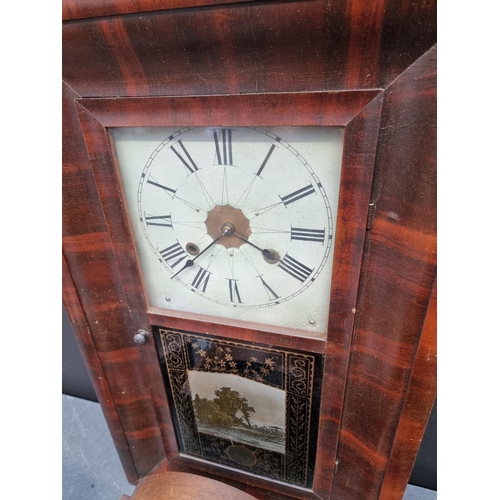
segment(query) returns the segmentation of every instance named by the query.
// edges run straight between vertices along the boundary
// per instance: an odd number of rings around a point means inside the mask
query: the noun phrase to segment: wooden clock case
[[[435,398],[436,386],[436,107],[436,5],[432,2],[354,1],[232,2],[203,0],[144,0],[131,4],[118,0],[105,2],[65,0],[63,8],[63,300],[128,479],[133,484],[155,468],[193,472],[223,481],[260,498],[401,499]],[[326,341],[185,319],[147,311],[138,265],[107,132],[110,126],[178,126],[337,125],[345,128],[341,203],[339,211],[329,329]],[[149,330],[152,325],[289,348],[325,355],[315,472],[311,487],[302,488],[189,458],[179,451],[154,341],[138,347],[133,338],[139,329]]]

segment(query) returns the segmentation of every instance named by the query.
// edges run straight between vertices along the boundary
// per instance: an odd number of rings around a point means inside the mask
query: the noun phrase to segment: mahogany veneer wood
[[[435,88],[436,54],[434,48],[407,70],[386,90],[372,196],[376,204],[376,215],[367,234],[353,343],[351,353],[338,459],[339,465],[333,492],[339,498],[378,498],[386,476],[395,436],[400,422],[402,405],[410,384],[420,385],[420,396],[427,412],[426,421],[435,398],[435,355],[425,359],[421,369],[427,373],[427,379],[412,378],[412,369],[420,349],[436,349],[435,339],[428,345],[419,342],[424,322],[429,309],[436,272],[436,163],[435,93],[428,90]],[[367,471],[356,482],[356,487],[349,482],[353,470]],[[404,469],[398,488],[408,480],[411,470]],[[412,438],[420,441],[425,429],[422,425]],[[414,445],[409,441],[404,444],[411,449]],[[371,411],[359,411],[364,407]],[[436,312],[431,310],[430,317]]]
[[[135,483],[156,467],[164,471],[182,471],[219,479],[260,499],[315,498],[349,500],[394,499],[402,496],[435,396],[436,154],[435,70],[436,2],[354,1],[234,2],[200,0],[78,1],[63,1],[63,150],[63,299],[129,482]],[[337,310],[332,314],[327,341],[215,325],[205,320],[188,322],[147,309],[106,132],[108,126],[165,125],[165,115],[176,125],[217,124],[272,124],[279,109],[288,110],[285,124],[338,125],[345,126],[344,185],[372,186],[369,198],[358,204],[354,199],[340,207],[336,262],[342,274],[332,293]],[[228,335],[233,338],[270,343],[327,354],[314,493],[252,477],[252,486],[244,474],[200,463],[179,454],[154,345],[135,346],[132,334],[150,324]],[[368,232],[363,229],[368,216],[368,200],[374,204]],[[238,116],[220,104],[233,99]],[[330,91],[337,91],[334,106],[328,104]],[[275,93],[272,108],[267,93]],[[207,105],[215,115],[207,119]]]
[[[170,472],[164,473],[158,472],[154,472],[139,482],[130,500],[219,500],[223,498],[234,500],[256,500],[254,497],[242,491],[215,480],[197,475],[180,472]]]
[[[212,6],[224,4],[256,1],[254,0],[138,0],[129,3],[118,0],[87,0],[83,1],[79,0],[63,0],[62,17],[64,21],[114,15],[175,9],[191,7]]]
[[[90,19],[63,24],[63,78],[76,92],[85,97],[120,96],[184,95],[366,89],[385,88],[403,71],[436,43],[436,2],[401,2],[393,0],[363,1],[304,0],[288,2],[237,3],[209,8],[196,8]],[[80,9],[98,3],[94,0],[78,1]],[[117,0],[130,13],[129,2]]]
[[[418,350],[412,369],[411,377],[414,382],[407,390],[390,457],[388,462],[380,495],[382,500],[397,500],[403,496],[413,465],[415,455],[418,453],[429,415],[428,407],[433,404],[435,398],[436,382],[434,375],[436,371],[437,293],[437,286],[435,281],[420,340]],[[434,385],[434,391],[428,389]]]

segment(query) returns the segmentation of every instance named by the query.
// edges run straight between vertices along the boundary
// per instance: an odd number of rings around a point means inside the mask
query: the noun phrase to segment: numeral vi
[[[237,284],[237,280],[231,279],[229,279],[229,287],[230,301],[233,302],[237,302],[242,303],[238,288]]]

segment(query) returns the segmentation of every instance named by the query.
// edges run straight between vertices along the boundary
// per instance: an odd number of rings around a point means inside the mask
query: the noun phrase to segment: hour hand
[[[181,269],[171,276],[171,280],[172,279],[188,267],[189,267],[193,266],[194,262],[195,259],[190,259],[186,261],[184,265]],[[199,253],[197,257],[200,255]]]
[[[244,238],[240,235],[238,233],[234,232],[233,234],[240,239],[261,252],[265,261],[271,264],[277,263],[281,260],[278,252],[274,250],[264,249],[262,249],[248,240]]]

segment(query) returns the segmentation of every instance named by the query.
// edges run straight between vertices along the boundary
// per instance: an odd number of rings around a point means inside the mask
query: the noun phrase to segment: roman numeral
[[[233,165],[232,150],[232,129],[213,129],[213,134],[216,150],[217,164],[222,165]]]
[[[150,226],[160,226],[172,228],[172,226],[171,215],[151,216],[146,215],[146,212],[144,218],[145,220],[147,225]]]
[[[260,177],[260,176],[270,157],[276,147],[274,144],[273,144],[267,154],[256,175]]]
[[[191,173],[193,173],[198,170],[197,166],[183,144],[181,139],[175,144],[170,147],[170,148],[185,166]],[[179,151],[173,146],[177,146],[176,145],[180,146]]]
[[[159,252],[163,259],[173,268],[176,266],[189,256],[187,254],[178,242]]]
[[[274,299],[278,299],[279,297],[273,289],[266,283],[262,277],[263,276],[259,276],[260,279],[268,295],[269,299],[276,298]]]
[[[236,302],[236,301],[240,303],[242,302],[240,296],[237,285],[237,280],[231,279],[229,279],[229,287],[230,301],[232,302]]]
[[[295,259],[286,254],[279,262],[278,267],[282,269],[290,275],[301,282],[303,282],[309,277],[313,270],[309,268]]]
[[[320,230],[301,228],[297,228],[291,227],[291,240],[299,240],[306,241],[319,242],[324,243],[325,230]]]
[[[286,196],[280,197],[285,206],[286,206],[307,196],[311,194],[315,193],[314,187],[310,184]]]
[[[200,267],[191,285],[197,289],[201,289],[202,292],[205,292],[211,273],[210,273],[206,270]]]
[[[175,195],[176,191],[176,190],[173,189],[150,180],[148,180],[147,183],[148,183],[155,186],[165,190]]]

